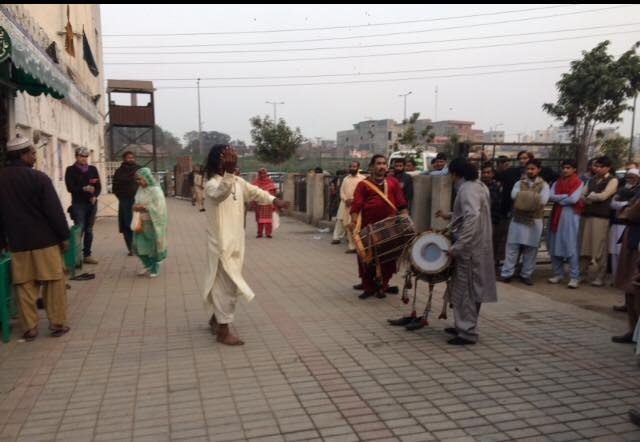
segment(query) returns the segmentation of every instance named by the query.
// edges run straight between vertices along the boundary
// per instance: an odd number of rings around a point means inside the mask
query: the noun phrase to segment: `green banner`
[[[4,28],[0,26],[0,62],[2,62],[9,58],[11,54],[12,45],[11,44],[11,40],[8,34],[4,29]]]

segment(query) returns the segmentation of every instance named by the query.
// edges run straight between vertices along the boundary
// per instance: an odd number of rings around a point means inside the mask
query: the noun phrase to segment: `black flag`
[[[94,58],[87,38],[83,28],[83,57],[87,64],[89,69],[94,76],[98,76],[99,72]]]

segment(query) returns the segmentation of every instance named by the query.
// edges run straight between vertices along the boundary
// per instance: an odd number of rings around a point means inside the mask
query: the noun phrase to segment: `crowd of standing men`
[[[610,283],[625,292],[625,304],[613,309],[627,312],[629,328],[623,335],[611,337],[615,343],[631,343],[640,312],[640,276],[638,272],[638,247],[640,243],[640,172],[636,163],[628,162],[624,179],[618,180],[607,155],[589,160],[587,172],[579,176],[575,159],[562,160],[560,174],[545,166],[529,152],[522,151],[516,156],[520,164],[512,168],[509,157],[501,156],[494,162],[481,162],[479,178],[473,170],[467,170],[469,161],[454,160],[459,175],[452,173],[444,155],[435,160],[441,163],[433,175],[450,174],[454,180],[454,193],[460,194],[460,183],[456,180],[483,182],[487,191],[491,226],[481,234],[491,236],[492,253],[495,271],[502,282],[509,283],[515,276],[525,285],[532,285],[541,240],[545,240],[551,260],[553,274],[547,283],[557,284],[567,279],[567,288],[576,289],[584,282],[596,287],[604,286],[609,268]],[[340,188],[340,203],[332,244],[339,244],[346,231],[352,233],[358,213],[370,224],[389,216],[405,213],[413,196],[411,175],[404,170],[409,161],[398,160],[389,171],[384,157],[375,155],[369,166],[369,175],[366,179],[358,173],[359,163],[351,162],[350,173]],[[358,297],[365,299],[374,295],[380,298],[394,290],[387,283],[397,268],[396,263],[387,264],[378,285],[374,285],[375,275],[359,260],[358,271],[362,281],[353,288],[365,290]],[[547,222],[545,238],[545,210],[551,209]],[[476,337],[467,333],[465,339],[475,342]],[[457,334],[461,338],[465,333],[458,327]],[[350,236],[348,252],[354,249]],[[457,261],[461,262],[463,254],[457,253]],[[345,217],[344,212],[350,213],[351,218]],[[482,201],[484,193],[476,197]],[[453,237],[459,241],[459,233]]]

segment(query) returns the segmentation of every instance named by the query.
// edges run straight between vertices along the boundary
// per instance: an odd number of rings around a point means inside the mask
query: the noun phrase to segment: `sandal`
[[[66,326],[61,326],[51,327],[50,325],[49,329],[51,330],[51,335],[54,337],[60,337],[70,331],[70,327]]]
[[[30,342],[34,340],[35,340],[38,335],[38,333],[37,328],[33,328],[28,330],[23,333],[22,337],[26,342]]]
[[[69,279],[74,280],[81,281],[94,279],[95,278],[95,274],[91,273],[82,273],[84,274],[77,275]]]

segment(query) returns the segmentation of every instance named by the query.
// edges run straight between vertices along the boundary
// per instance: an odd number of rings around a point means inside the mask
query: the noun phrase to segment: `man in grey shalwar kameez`
[[[457,158],[450,163],[449,168],[457,193],[454,203],[452,217],[454,243],[449,252],[454,260],[454,270],[451,282],[451,302],[453,306],[455,328],[445,328],[446,332],[457,335],[447,342],[452,345],[476,344],[478,337],[478,329],[477,325],[480,307],[483,302],[497,302],[497,296],[493,256],[491,206],[489,190],[478,178],[478,169],[463,158]]]

